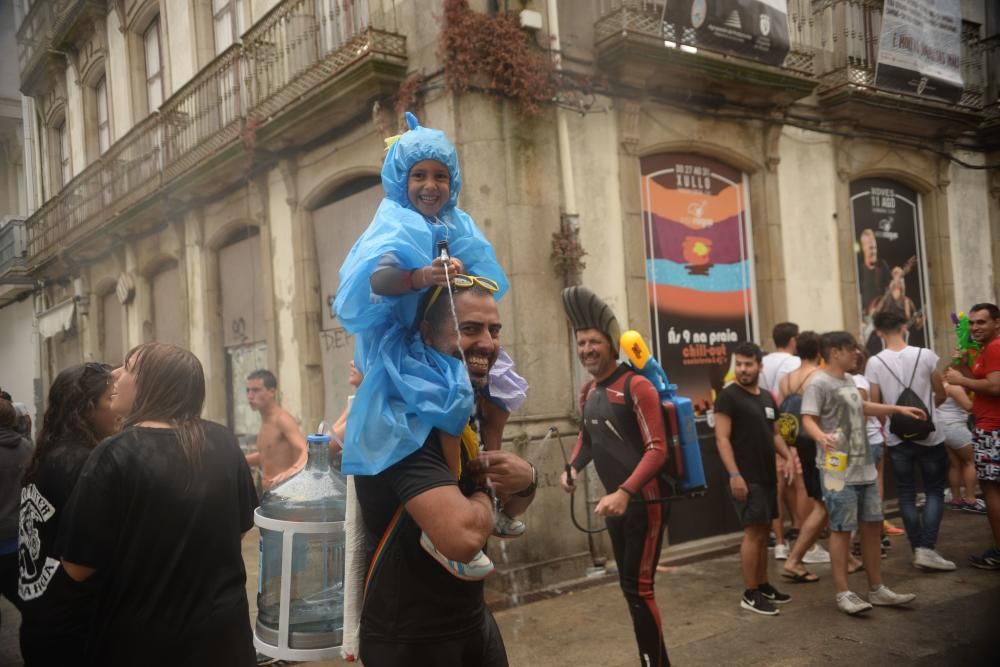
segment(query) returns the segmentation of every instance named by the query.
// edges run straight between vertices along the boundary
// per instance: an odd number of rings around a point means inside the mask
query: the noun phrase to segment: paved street
[[[778,617],[764,617],[740,610],[738,603],[741,588],[737,555],[731,554],[670,568],[657,576],[658,603],[665,620],[668,646],[675,665],[805,665],[866,663],[884,665],[1000,665],[1000,643],[995,636],[1000,612],[1000,572],[984,572],[965,566],[965,556],[982,548],[989,541],[986,517],[947,512],[940,539],[942,554],[959,562],[958,572],[933,574],[916,571],[909,563],[903,537],[895,537],[889,558],[883,562],[886,583],[899,592],[917,592],[918,600],[908,609],[876,609],[864,617],[850,618],[835,610],[828,565],[808,566],[823,579],[817,584],[784,585],[773,562],[772,581],[794,597]],[[570,665],[632,666],[637,663],[629,619],[617,585],[611,582],[496,613],[514,667]],[[18,667],[15,613],[6,601],[0,603],[4,620],[0,636],[0,666]],[[248,536],[244,551],[250,577],[248,590],[255,591],[257,544]],[[864,592],[866,584],[863,573],[852,576],[856,592]],[[341,660],[323,665],[346,665]]]

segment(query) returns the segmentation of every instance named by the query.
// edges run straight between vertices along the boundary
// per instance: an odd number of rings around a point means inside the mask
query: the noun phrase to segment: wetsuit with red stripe
[[[582,427],[570,462],[579,473],[592,459],[602,484],[609,493],[621,488],[636,499],[642,498],[654,502],[631,502],[623,516],[607,518],[607,525],[619,571],[620,585],[628,604],[643,666],[666,667],[669,662],[662,632],[662,623],[654,595],[654,577],[661,550],[664,527],[663,504],[654,500],[664,496],[657,476],[667,457],[664,421],[659,396],[650,381],[621,364],[605,381],[585,384],[580,396]]]

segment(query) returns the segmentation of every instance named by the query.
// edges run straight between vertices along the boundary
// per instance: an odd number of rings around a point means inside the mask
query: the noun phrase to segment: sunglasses
[[[497,282],[491,279],[484,277],[461,274],[452,275],[452,288],[463,289],[471,288],[475,284],[491,293],[495,293],[499,291],[499,286]],[[443,286],[437,286],[435,289],[424,310],[425,314],[429,311],[443,291]]]

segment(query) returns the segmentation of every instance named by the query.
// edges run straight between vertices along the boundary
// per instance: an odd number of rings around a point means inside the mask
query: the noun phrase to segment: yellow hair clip
[[[385,147],[385,152],[387,153],[393,144],[397,142],[401,136],[401,133],[384,139]]]

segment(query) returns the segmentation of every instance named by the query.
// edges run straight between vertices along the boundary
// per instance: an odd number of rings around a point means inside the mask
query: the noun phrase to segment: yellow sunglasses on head
[[[451,283],[454,287],[464,289],[476,285],[492,293],[499,291],[499,286],[497,282],[491,279],[484,277],[461,274],[457,274],[451,277]],[[440,295],[443,290],[443,286],[437,286],[435,290],[424,309],[424,313],[428,312]]]

